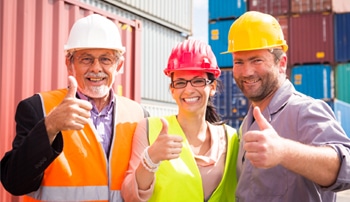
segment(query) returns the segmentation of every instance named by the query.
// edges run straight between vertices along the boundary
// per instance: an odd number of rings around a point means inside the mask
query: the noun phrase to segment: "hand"
[[[183,139],[181,136],[177,135],[169,135],[168,132],[168,123],[164,118],[160,118],[163,125],[161,130],[156,140],[150,147],[148,150],[150,158],[151,158],[152,162],[157,163],[158,163],[163,160],[169,160],[178,158],[182,150],[182,143]]]
[[[91,115],[90,110],[92,109],[92,105],[88,101],[79,99],[76,98],[77,86],[77,81],[73,76],[69,76],[68,79],[69,85],[67,94],[63,101],[48,114],[45,119],[45,123],[49,136],[52,141],[58,132],[64,130],[79,130],[83,129],[84,125],[88,122]]]
[[[245,154],[245,158],[251,161],[252,165],[262,168],[270,168],[280,164],[283,158],[283,153],[284,149],[285,149],[283,145],[284,139],[280,137],[274,129],[264,117],[261,113],[259,107],[255,107],[253,113],[256,122],[261,130],[249,131],[243,135],[244,143],[244,148],[246,152]]]

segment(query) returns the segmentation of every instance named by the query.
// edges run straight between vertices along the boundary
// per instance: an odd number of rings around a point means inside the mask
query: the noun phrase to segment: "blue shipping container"
[[[236,18],[243,14],[243,13],[247,11],[247,5],[246,0],[209,0],[208,11],[209,9],[209,20],[218,20],[230,18]]]
[[[219,92],[215,95],[214,100],[214,104],[218,112],[224,120],[227,120],[229,125],[233,127],[238,128],[243,119],[247,113],[249,105],[248,99],[246,98],[236,84],[233,78],[231,69],[222,71],[221,75],[219,79],[222,81],[223,87],[223,92]]]
[[[344,13],[340,14],[335,14],[334,17],[334,34],[335,54],[335,61],[338,62],[349,62],[350,60],[350,13]]]
[[[333,110],[337,120],[339,122],[346,133],[349,138],[350,136],[350,126],[349,122],[350,118],[350,104],[337,99],[335,99],[330,103],[329,103]]]
[[[208,34],[209,39],[208,40],[209,44],[211,47],[217,59],[218,65],[221,68],[232,68],[233,66],[233,61],[232,54],[220,54],[223,52],[227,51],[228,41],[228,33],[231,26],[234,21],[235,20],[224,20],[222,21],[215,21],[210,23],[208,29],[209,33]]]
[[[334,97],[334,92],[333,88],[334,84],[333,73],[332,69],[330,65],[316,64],[312,65],[300,65],[292,67],[291,72],[291,80],[295,88],[300,92],[317,99],[330,99]]]

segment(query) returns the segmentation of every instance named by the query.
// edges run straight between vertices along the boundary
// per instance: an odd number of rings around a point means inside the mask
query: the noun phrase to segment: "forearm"
[[[49,143],[43,121],[41,121],[26,135],[17,135],[14,141],[12,150],[7,153],[1,161],[1,180],[6,190],[15,195],[22,195],[37,190],[41,183],[44,171],[49,165],[58,155],[62,151],[63,143],[61,135],[60,136],[60,141],[54,142],[53,146],[55,146],[58,151],[54,150]]]
[[[146,190],[150,189],[151,186],[153,182],[155,177],[155,173],[149,171],[145,169],[145,168],[140,162],[140,164],[137,169],[135,175],[136,175],[136,179],[138,186],[139,189],[142,190]]]
[[[312,146],[306,145],[290,140],[285,139],[285,153],[281,165],[290,170],[301,175],[310,180],[322,186],[329,186],[333,184],[336,180],[337,176],[340,166],[340,160],[337,153],[334,149],[328,146]]]

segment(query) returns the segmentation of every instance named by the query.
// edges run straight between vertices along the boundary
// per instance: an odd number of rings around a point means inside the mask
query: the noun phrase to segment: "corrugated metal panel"
[[[286,15],[289,14],[290,9],[289,7],[290,5],[289,0],[249,0],[248,3],[248,9],[252,11],[259,11],[265,13],[267,13],[274,16],[282,15]]]
[[[335,115],[336,119],[341,125],[348,137],[350,137],[350,126],[349,122],[350,116],[350,104],[342,101],[335,98],[336,99],[333,99],[325,100],[328,105],[330,106],[333,111]]]
[[[159,117],[163,116],[174,115],[178,114],[178,108],[176,104],[173,104],[173,106],[169,106],[169,104],[168,103],[164,103],[158,102],[159,103],[150,104],[142,103],[142,106],[151,114],[149,115],[153,117],[155,116]]]
[[[337,120],[341,125],[346,133],[349,138],[350,136],[350,126],[349,122],[350,118],[350,104],[339,100],[338,99],[334,99],[334,112]]]
[[[330,99],[334,97],[334,83],[332,67],[328,65],[318,64],[320,65],[306,65],[294,66],[291,70],[291,80],[296,90],[307,95],[317,99]]]
[[[247,0],[229,0],[231,1],[223,0],[208,0],[209,8],[208,6],[209,12],[209,20],[220,20],[229,18],[234,19],[238,17],[247,11]]]
[[[335,62],[350,62],[350,13],[346,13],[342,14],[335,14],[334,17],[334,30],[335,58]],[[350,2],[349,0],[349,4],[350,6]]]
[[[152,100],[162,102],[175,103],[169,92],[170,79],[163,74],[163,70],[167,65],[167,60],[173,47],[179,42],[184,40],[186,38],[178,32],[163,26],[150,20],[141,17],[107,3],[99,1],[95,1],[87,0],[86,2],[96,7],[117,15],[130,19],[138,19],[142,24],[142,33],[141,56],[139,57],[141,65],[141,103],[145,100]]]
[[[103,1],[116,6],[122,9],[146,19],[150,20],[174,30],[188,34],[192,33],[192,12],[193,0],[183,0],[169,1],[149,0],[145,1],[141,0],[81,0],[90,4],[94,4],[99,5],[101,1]]]
[[[321,12],[328,12],[341,13],[350,12],[350,7],[349,0],[291,0],[291,13],[300,13]]]
[[[4,155],[5,151],[9,150],[15,134],[15,124],[14,120],[15,108],[19,101],[40,91],[44,91],[59,88],[65,88],[67,84],[67,74],[64,62],[64,56],[63,45],[65,44],[70,28],[76,19],[94,13],[99,13],[111,19],[119,25],[121,32],[122,42],[126,47],[127,51],[125,58],[124,73],[116,78],[115,90],[123,89],[120,93],[135,100],[140,101],[140,63],[139,59],[141,49],[138,47],[141,43],[141,23],[117,16],[92,7],[74,0],[28,0],[24,1],[16,0],[10,1],[0,1],[0,7],[1,23],[0,21],[1,36],[0,40],[1,44],[0,58],[1,76],[0,96],[1,100],[0,111],[1,115],[0,120],[1,135],[0,153],[1,157]],[[1,186],[0,191],[0,201],[16,201],[20,198],[10,196]]]
[[[334,63],[334,39],[333,14],[329,13],[310,13],[308,14],[296,15],[291,17],[289,27],[289,48],[290,64],[294,65],[298,64],[313,63]]]
[[[249,105],[249,101],[245,97],[241,91],[236,84],[232,74],[232,68],[223,70],[219,78],[222,82],[223,86],[223,92],[219,92],[215,95],[214,100],[214,105],[216,106],[217,112],[221,115],[223,119],[228,121],[228,124],[235,128],[239,129],[238,128],[244,117],[247,113]]]
[[[345,13],[350,12],[350,5],[349,0],[332,0],[332,11],[336,13]]]
[[[215,54],[218,64],[219,68],[232,68],[233,64],[233,61],[232,54],[220,54],[223,52],[227,50],[228,42],[228,33],[231,26],[234,21],[235,20],[222,20],[220,21],[213,21],[209,24],[208,29],[209,27],[208,34],[209,38],[208,42],[212,49],[214,54]]]
[[[336,95],[335,97],[340,100],[350,103],[350,89],[349,91],[350,85],[350,63],[347,63],[343,64],[338,64],[335,68],[335,87]]]

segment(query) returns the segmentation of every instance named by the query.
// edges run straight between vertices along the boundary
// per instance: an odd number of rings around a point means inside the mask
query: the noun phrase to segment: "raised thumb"
[[[159,134],[160,135],[167,135],[168,133],[168,125],[169,125],[167,120],[165,118],[161,117],[160,119],[162,123],[162,128]]]
[[[254,109],[253,114],[256,121],[260,129],[261,130],[263,130],[268,129],[273,127],[269,124],[269,123],[261,113],[260,108],[258,107],[254,107]]]
[[[68,91],[66,97],[74,98],[76,97],[77,87],[77,82],[75,78],[76,77],[70,76],[68,78]]]

